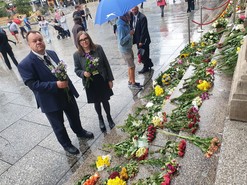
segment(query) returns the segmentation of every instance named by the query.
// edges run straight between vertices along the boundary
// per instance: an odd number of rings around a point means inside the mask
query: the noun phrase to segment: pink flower
[[[180,58],[178,61],[178,64],[182,64],[183,62]]]
[[[170,175],[169,174],[165,174],[163,177],[164,181],[160,184],[163,185],[170,185]]]

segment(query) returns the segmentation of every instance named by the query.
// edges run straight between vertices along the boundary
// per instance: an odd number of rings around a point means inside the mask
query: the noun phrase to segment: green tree
[[[29,15],[29,13],[32,9],[30,3],[30,1],[28,0],[14,0],[14,3],[17,9],[17,12],[20,14],[27,14],[28,17]]]
[[[6,5],[6,3],[2,1],[0,1],[0,17],[4,17],[8,16],[8,14],[5,7]]]

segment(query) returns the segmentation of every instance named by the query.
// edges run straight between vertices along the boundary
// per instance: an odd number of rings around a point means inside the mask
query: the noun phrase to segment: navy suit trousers
[[[81,125],[81,123],[79,115],[79,110],[76,101],[74,97],[71,97],[71,101],[66,103],[66,104],[63,109],[64,110],[61,110],[53,112],[45,113],[50,123],[59,142],[63,147],[71,146],[71,141],[64,125],[64,121],[63,112],[65,113],[68,119],[70,126],[74,133],[78,135],[82,134],[84,130],[83,129]]]

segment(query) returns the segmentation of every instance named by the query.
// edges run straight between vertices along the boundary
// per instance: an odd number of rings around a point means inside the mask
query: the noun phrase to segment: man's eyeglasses
[[[89,40],[89,38],[85,37],[87,38],[81,39],[80,38],[79,42],[84,42]]]

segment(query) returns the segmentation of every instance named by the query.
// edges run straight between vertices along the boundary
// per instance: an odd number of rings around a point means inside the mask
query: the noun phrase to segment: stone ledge
[[[242,110],[246,110],[247,106],[247,80],[246,76],[247,72],[247,64],[246,59],[247,55],[246,54],[247,50],[246,46],[247,42],[247,37],[246,39],[245,37],[244,42],[238,55],[238,59],[234,74],[232,83],[230,96],[229,101],[229,118],[232,120],[247,121],[247,114]]]

